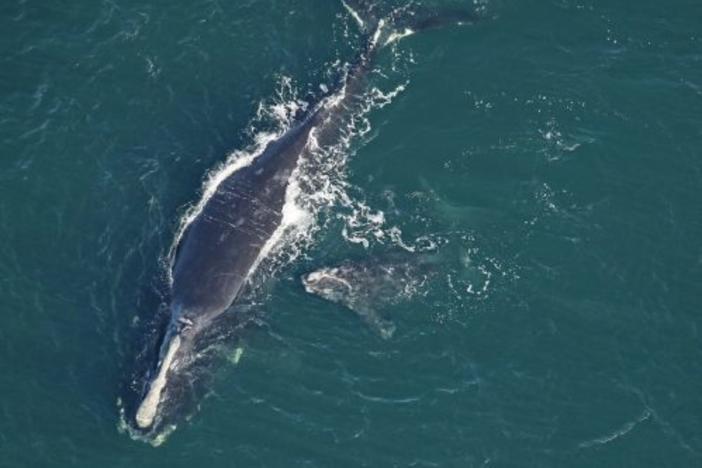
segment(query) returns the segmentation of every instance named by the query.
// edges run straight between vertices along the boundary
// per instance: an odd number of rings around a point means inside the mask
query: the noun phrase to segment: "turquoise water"
[[[353,61],[363,42],[339,1],[264,0],[241,2],[36,2],[6,1],[0,8],[0,258],[0,466],[319,466],[652,466],[698,466],[702,461],[701,245],[702,5],[698,2],[488,1],[475,4],[485,19],[477,25],[413,35],[382,51],[369,84],[370,108],[357,127],[350,147],[329,156],[337,197],[317,206],[312,236],[285,247],[256,302],[263,324],[247,332],[241,362],[221,365],[199,412],[158,448],[133,440],[121,429],[118,400],[161,300],[168,252],[186,208],[200,199],[204,180],[233,150],[250,148],[258,134],[282,124],[272,116],[277,104],[297,102],[338,78],[340,64]],[[303,292],[299,275],[349,258],[381,260],[387,251],[423,256],[439,250],[438,277],[423,294],[384,308],[398,328],[392,339],[382,340],[349,311]],[[453,6],[461,2],[424,2]]]

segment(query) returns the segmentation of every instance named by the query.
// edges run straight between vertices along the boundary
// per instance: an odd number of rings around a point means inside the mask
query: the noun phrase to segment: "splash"
[[[154,436],[147,435],[134,428],[128,421],[124,404],[120,397],[118,398],[116,404],[119,412],[119,416],[117,424],[117,431],[121,434],[127,433],[131,439],[147,443],[154,447],[157,447],[163,444],[167,439],[177,428],[176,424],[171,424],[164,428],[157,434]]]

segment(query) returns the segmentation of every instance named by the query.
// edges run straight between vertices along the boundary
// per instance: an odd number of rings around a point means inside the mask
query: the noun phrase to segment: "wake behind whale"
[[[190,376],[195,372],[208,341],[227,318],[225,312],[240,298],[257,267],[280,235],[287,197],[293,175],[301,161],[313,151],[333,145],[338,138],[344,119],[362,107],[366,78],[379,48],[411,32],[407,25],[398,33],[398,28],[407,17],[399,14],[376,20],[369,9],[355,10],[345,4],[359,18],[366,17],[361,22],[364,28],[372,33],[366,47],[338,85],[305,113],[283,134],[269,142],[258,156],[222,176],[193,212],[178,239],[170,272],[171,280],[168,308],[169,319],[161,338],[158,355],[149,371],[143,395],[127,421],[134,430],[150,441],[161,442],[160,436],[174,428],[179,420],[180,400],[189,393]],[[418,24],[423,28],[472,20],[471,13],[423,17]]]

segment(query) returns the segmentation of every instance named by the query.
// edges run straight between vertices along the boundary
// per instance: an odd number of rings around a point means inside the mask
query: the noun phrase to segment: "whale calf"
[[[375,332],[384,339],[390,339],[396,330],[396,325],[382,314],[382,309],[390,305],[396,305],[423,294],[428,283],[434,275],[434,266],[430,258],[414,257],[416,258],[373,258],[362,261],[344,261],[337,265],[318,269],[302,276],[301,281],[306,292],[316,295],[328,301],[342,305],[354,312]]]
[[[188,376],[198,358],[199,341],[217,326],[219,317],[236,301],[254,271],[267,244],[281,224],[288,186],[298,163],[311,148],[312,135],[317,146],[333,145],[343,119],[361,105],[365,81],[377,50],[392,39],[397,21],[376,20],[367,17],[362,27],[373,33],[360,57],[349,69],[344,79],[304,115],[287,132],[271,143],[249,165],[237,170],[222,180],[184,231],[177,246],[172,269],[168,308],[169,320],[162,334],[158,355],[150,369],[143,393],[132,419],[138,431],[152,436],[175,424],[178,415],[172,413],[178,405],[170,404],[181,395],[188,384]],[[422,19],[421,27],[428,28],[448,23],[461,23],[473,19],[472,13],[454,13],[448,16],[439,15]],[[359,7],[358,2],[345,2],[346,8]],[[363,12],[357,12],[357,18],[363,17]]]

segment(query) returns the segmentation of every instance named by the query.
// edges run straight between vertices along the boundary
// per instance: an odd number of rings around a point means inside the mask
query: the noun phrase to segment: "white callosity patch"
[[[179,335],[175,335],[170,342],[167,352],[160,365],[158,374],[151,382],[148,393],[137,410],[136,417],[137,425],[141,428],[147,428],[151,426],[157,413],[159,403],[160,403],[163,390],[167,382],[167,374],[173,363],[174,358],[181,344],[181,340]]]
[[[344,279],[338,274],[339,270],[336,268],[326,268],[321,270],[313,272],[303,278],[303,285],[306,291],[311,294],[317,294],[329,300],[340,300],[339,285],[348,292],[353,291],[353,286],[348,281]]]

